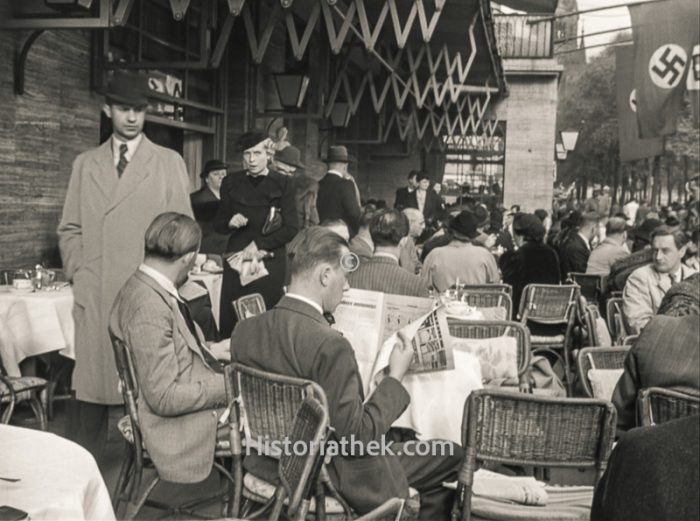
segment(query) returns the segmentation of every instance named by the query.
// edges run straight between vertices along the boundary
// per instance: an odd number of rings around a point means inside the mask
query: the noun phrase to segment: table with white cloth
[[[95,461],[88,451],[73,442],[47,432],[0,424],[0,478],[19,479],[16,483],[0,479],[0,504],[26,511],[32,521],[49,520],[115,520],[109,493]]]
[[[18,290],[10,286],[0,286],[0,355],[9,376],[20,376],[19,364],[26,358],[50,352],[57,351],[71,359],[75,359],[74,336],[74,323],[72,315],[73,301],[72,288],[66,287],[57,291],[33,291]]]

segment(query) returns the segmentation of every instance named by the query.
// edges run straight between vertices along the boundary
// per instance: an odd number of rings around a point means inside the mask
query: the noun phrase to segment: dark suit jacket
[[[221,234],[214,230],[214,222],[220,205],[220,201],[205,184],[204,186],[197,191],[190,194],[190,199],[195,220],[198,222],[202,231],[202,241],[200,251],[202,253],[217,254],[221,255],[225,252],[228,239],[228,234]]]
[[[343,178],[335,174],[327,173],[319,182],[318,194],[316,203],[320,221],[343,219],[349,227],[351,236],[357,233],[361,212],[353,183],[349,180]]]
[[[393,259],[375,255],[370,260],[360,262],[359,268],[347,277],[351,288],[375,291],[392,294],[420,297],[429,297],[429,291],[426,280],[421,277],[412,273],[399,266],[398,262]]]
[[[424,203],[423,214],[426,222],[432,222],[439,213],[443,207],[442,199],[431,187],[426,192],[425,205]],[[407,199],[406,208],[412,208],[419,209],[416,195],[417,191],[414,191],[408,194]]]
[[[408,199],[410,193],[408,187],[403,187],[396,190],[395,200],[394,207],[396,209],[401,210],[407,207]]]
[[[590,255],[590,250],[587,246],[584,240],[578,233],[575,232],[570,234],[568,238],[560,248],[559,255],[561,266],[561,279],[563,283],[566,279],[567,275],[572,272],[585,273]]]
[[[336,439],[353,437],[364,443],[381,438],[409,404],[410,398],[407,392],[397,380],[389,377],[383,379],[366,403],[353,349],[348,341],[338,332],[330,328],[323,316],[309,304],[290,297],[284,297],[275,308],[261,315],[238,323],[231,338],[232,359],[251,367],[271,372],[308,379],[317,382],[325,391],[328,401],[330,423]],[[407,497],[408,485],[405,473],[397,458],[380,456],[350,457],[337,456],[332,459],[331,475],[343,496],[358,513],[366,512],[392,497]],[[258,456],[248,456],[244,462],[247,469],[255,475],[265,474],[266,463]]]
[[[591,513],[591,521],[655,521],[696,520],[700,519],[698,492],[700,485],[700,420],[698,416],[692,416],[659,425],[634,429],[622,436],[612,453],[606,472],[596,488]]]
[[[502,273],[503,282],[511,285],[513,292],[513,317],[517,317],[522,292],[525,286],[532,283],[549,284],[560,284],[559,260],[557,254],[553,249],[543,243],[535,242],[527,242],[516,251],[506,251],[499,260],[499,267]]]
[[[188,483],[203,481],[209,474],[213,464],[218,418],[218,410],[227,406],[223,375],[216,372],[209,366],[200,347],[203,340],[198,330],[199,340],[192,335],[173,298],[150,276],[137,270],[117,294],[109,320],[111,330],[131,348],[140,391],[137,402],[144,443],[161,477],[169,481]]]
[[[698,343],[700,336],[700,321],[697,316],[671,317],[659,315],[653,318],[646,326],[626,357],[624,365],[624,371],[614,391],[612,401],[618,412],[618,429],[625,430],[635,427],[637,394],[641,389],[651,387],[686,387],[700,390],[700,347]]]

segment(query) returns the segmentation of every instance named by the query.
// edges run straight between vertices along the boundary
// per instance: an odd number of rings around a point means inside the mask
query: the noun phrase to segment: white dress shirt
[[[144,273],[152,278],[167,292],[174,298],[180,302],[184,302],[178,292],[172,281],[156,269],[142,263],[139,267],[138,270]]]
[[[286,293],[285,296],[296,299],[310,305],[315,309],[322,315],[324,314],[323,310],[319,304],[312,300],[298,294],[292,293]]]
[[[120,158],[120,147],[122,144],[126,144],[128,149],[125,155],[127,161],[130,162],[138,147],[144,134],[140,133],[138,136],[128,141],[124,141],[120,139],[113,135],[112,138],[112,148],[114,165],[115,167],[118,165]]]

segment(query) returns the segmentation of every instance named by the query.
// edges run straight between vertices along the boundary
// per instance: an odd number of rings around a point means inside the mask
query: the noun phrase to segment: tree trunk
[[[654,211],[658,211],[658,207],[660,188],[660,156],[655,156],[650,163],[652,171],[651,175],[652,175],[651,203],[651,209]]]
[[[683,181],[682,185],[683,197],[683,202],[687,204],[688,198],[688,191],[686,190],[686,186],[688,181],[689,165],[689,156],[684,154],[683,159]]]
[[[668,195],[666,204],[670,206],[673,200],[673,193],[672,195],[674,184],[673,172],[674,170],[674,158],[670,156],[667,156],[667,166],[666,170],[667,178],[667,191]]]

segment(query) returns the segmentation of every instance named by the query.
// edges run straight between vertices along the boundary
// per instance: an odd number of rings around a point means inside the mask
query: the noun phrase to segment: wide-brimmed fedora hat
[[[449,226],[452,231],[472,239],[479,235],[477,228],[478,223],[474,213],[467,211],[461,211],[458,215],[454,216],[451,221]]]
[[[115,72],[105,89],[105,96],[108,101],[120,103],[134,107],[146,107],[148,103],[147,95],[149,91],[148,82],[147,78],[142,75],[120,71]]]
[[[298,168],[303,169],[307,167],[301,162],[301,153],[299,149],[294,146],[290,145],[279,151],[275,153],[275,160],[282,163]]]
[[[329,163],[333,162],[342,163],[349,163],[351,160],[346,147],[341,145],[337,145],[329,147],[327,156],[324,160],[324,162]]]
[[[206,162],[203,170],[200,175],[201,178],[204,179],[207,177],[210,172],[218,170],[226,170],[229,165],[220,160],[216,159],[213,159]]]

